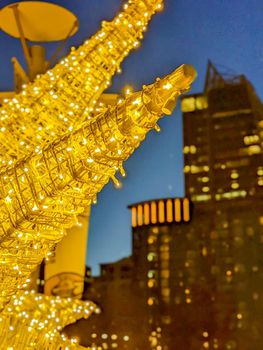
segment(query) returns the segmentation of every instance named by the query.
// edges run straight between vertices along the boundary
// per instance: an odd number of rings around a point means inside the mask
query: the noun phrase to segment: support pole
[[[28,46],[27,47],[26,39],[24,35],[23,28],[20,19],[18,8],[19,4],[15,4],[11,6],[11,7],[14,13],[15,20],[16,22],[17,28],[20,34],[20,39],[21,43],[24,53],[25,57],[28,67],[28,69],[30,69],[31,63],[31,58]]]

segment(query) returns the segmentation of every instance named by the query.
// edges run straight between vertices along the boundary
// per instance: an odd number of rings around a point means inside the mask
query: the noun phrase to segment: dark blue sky
[[[164,11],[155,16],[139,50],[133,52],[122,65],[123,73],[114,78],[111,91],[118,92],[127,84],[139,89],[143,83],[151,83],[156,76],[165,75],[183,62],[192,64],[198,72],[198,77],[192,88],[192,92],[200,92],[203,87],[207,61],[209,57],[221,70],[236,74],[244,73],[255,87],[259,96],[263,98],[263,29],[262,24],[263,0],[166,0]],[[98,197],[98,204],[92,208],[87,263],[92,266],[94,273],[98,272],[98,263],[114,261],[131,253],[131,241],[130,218],[127,205],[134,202],[154,198],[183,195],[182,123],[179,105],[173,116],[163,119],[160,124],[162,131],[158,134],[152,131],[145,142],[126,163],[127,176],[123,183],[122,189],[117,191],[111,184],[107,185]],[[52,2],[65,6],[78,16],[80,24],[79,32],[71,39],[68,46],[73,45],[77,46],[99,28],[101,20],[111,19],[118,10],[121,0],[69,0]],[[0,90],[12,89],[12,68],[10,60],[13,55],[21,58],[21,49],[18,41],[0,32],[1,63],[0,68]],[[55,45],[50,43],[47,47],[49,57],[53,51]],[[0,6],[15,2],[2,0]]]

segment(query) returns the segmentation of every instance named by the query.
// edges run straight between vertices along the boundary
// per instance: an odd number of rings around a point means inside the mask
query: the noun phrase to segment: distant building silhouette
[[[189,233],[196,246],[187,261],[192,267],[184,269],[184,273],[194,273],[193,284],[188,286],[192,299],[186,322],[181,318],[185,310],[177,312],[177,316],[188,328],[189,349],[200,349],[197,334],[203,335],[203,347],[209,349],[259,350],[263,348],[263,257],[263,161],[262,144],[263,110],[262,105],[252,86],[244,76],[225,77],[218,72],[211,62],[209,61],[205,87],[203,94],[188,95],[182,99],[183,122],[184,126],[185,193],[194,201],[195,215]],[[203,315],[201,324],[196,318],[196,303],[201,303],[205,307],[209,305],[209,313]],[[175,254],[180,255],[181,251],[177,250]]]
[[[89,346],[96,349],[109,349],[116,348],[126,350],[141,350],[146,342],[145,337],[146,333],[143,327],[138,327],[138,324],[145,313],[143,307],[133,276],[134,272],[132,258],[128,257],[113,263],[103,264],[100,265],[100,276],[89,278],[89,285],[84,296],[85,299],[92,300],[98,305],[101,311],[99,315],[95,315],[91,320],[81,321],[65,330],[69,336],[78,336],[81,340],[82,345]]]

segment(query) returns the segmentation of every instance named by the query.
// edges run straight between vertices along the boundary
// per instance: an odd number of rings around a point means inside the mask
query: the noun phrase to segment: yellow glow
[[[174,200],[174,212],[175,210],[174,214],[175,220],[176,222],[180,222],[181,220],[181,203],[179,199],[178,198]]]
[[[236,189],[240,188],[239,187],[239,184],[237,182],[233,182],[231,185],[231,188]]]
[[[172,222],[173,220],[173,205],[172,200],[169,199],[166,204],[166,212],[167,222]]]
[[[157,206],[155,202],[151,202],[151,222],[152,224],[156,224],[157,222]]]
[[[149,306],[152,306],[154,303],[154,299],[150,297],[150,299],[149,297],[147,302]]]
[[[143,208],[141,204],[140,206],[139,204],[137,213],[138,217],[138,225],[141,226],[143,225]]]
[[[19,261],[16,254],[4,250],[0,251],[0,260],[5,260],[5,255],[14,262],[7,265],[1,282],[5,284],[5,290],[0,291],[4,297],[10,294],[9,289],[14,292],[13,283],[17,283],[17,288],[24,288],[30,273],[36,266],[45,257],[55,244],[63,238],[64,230],[75,224],[75,217],[81,213],[85,207],[96,201],[96,195],[111,178],[116,183],[115,173],[119,170],[123,173],[122,166],[123,162],[128,158],[144,139],[150,127],[154,126],[163,113],[163,105],[176,93],[177,89],[189,84],[193,77],[185,76],[188,68],[182,66],[166,77],[126,98],[122,102],[97,116],[94,121],[86,121],[73,132],[69,132],[51,142],[39,153],[33,153],[22,161],[2,168],[2,189],[5,199],[0,204],[3,221],[0,229],[6,240],[13,239],[23,252],[24,259]],[[159,90],[165,80],[174,84],[174,88],[163,93],[163,89]],[[138,219],[137,224],[143,225],[143,209],[141,205],[137,210]],[[160,205],[159,222],[164,222],[165,216],[163,201]],[[151,217],[153,223],[156,218],[156,209],[153,203]],[[140,105],[134,105],[133,101],[140,96],[142,101]],[[20,265],[17,274],[13,272],[13,265]],[[32,250],[30,244],[40,248]],[[83,142],[83,136],[90,142]],[[15,229],[19,221],[19,231]],[[21,202],[17,202],[16,198],[21,198]],[[7,269],[11,269],[13,273],[8,273]],[[149,106],[146,101],[151,101]],[[6,236],[6,231],[11,236]]]
[[[63,347],[63,349],[78,349],[78,339],[74,338],[68,339],[64,334],[59,332],[67,325],[73,323],[82,318],[87,319],[96,310],[96,306],[91,302],[86,302],[78,300],[74,300],[69,298],[51,297],[26,291],[27,292],[19,292],[16,296],[12,298],[8,306],[3,310],[1,315],[4,327],[0,326],[1,349],[27,349],[32,348],[32,343],[35,349],[49,349],[54,350]]]
[[[23,88],[22,92],[11,99],[4,102],[0,110],[1,127],[0,132],[1,153],[0,158],[2,190],[0,235],[4,237],[6,247],[18,246],[17,254],[8,248],[0,252],[0,261],[5,262],[7,256],[9,263],[5,265],[5,273],[1,275],[0,286],[0,308],[17,289],[25,288],[30,274],[58,241],[62,239],[66,228],[70,227],[75,223],[75,219],[87,206],[96,201],[96,195],[111,178],[118,187],[119,181],[114,177],[116,170],[124,174],[122,164],[145,137],[149,129],[156,127],[157,120],[165,113],[171,114],[170,102],[182,92],[188,90],[195,76],[194,70],[189,66],[182,66],[175,72],[138,92],[129,94],[109,110],[97,102],[103,91],[109,86],[111,78],[120,68],[120,64],[130,51],[138,46],[152,16],[161,9],[162,0],[130,0],[124,7],[123,12],[119,14],[110,22],[103,22],[100,30],[92,37],[77,49],[72,48],[71,53],[53,68]],[[18,263],[18,256],[22,252],[23,260]],[[16,265],[20,265],[16,271],[12,268]],[[30,249],[30,245],[40,248]]]
[[[195,111],[195,98],[193,97],[186,97],[188,98],[183,98],[181,102],[181,106],[182,112],[187,113],[185,112],[190,112]]]
[[[144,206],[144,224],[148,225],[150,222],[150,207],[148,203],[145,203]]]
[[[165,211],[164,200],[163,202],[162,200],[158,202],[158,219],[159,223],[164,223],[165,221]]]
[[[189,199],[185,198],[183,201],[183,217],[185,222],[188,222],[190,219],[190,212]]]
[[[148,280],[148,284],[147,282],[149,288],[153,288],[156,284],[156,280],[152,279]]]
[[[17,297],[11,298],[18,291],[28,287],[30,274],[44,258],[50,257],[55,246],[63,237],[66,229],[74,225],[78,216],[92,203],[96,203],[96,196],[111,178],[117,187],[121,185],[115,176],[117,171],[124,175],[123,163],[141,143],[150,129],[156,129],[157,121],[165,114],[171,114],[175,98],[189,89],[195,75],[193,68],[185,65],[163,78],[137,92],[129,94],[110,108],[102,108],[97,102],[103,91],[109,86],[112,76],[119,70],[122,61],[133,48],[137,47],[151,17],[161,8],[162,0],[130,0],[124,7],[123,12],[116,16],[112,22],[103,22],[99,32],[77,49],[72,48],[71,53],[51,70],[36,79],[32,84],[28,84],[21,93],[3,104],[0,110],[1,127],[0,132],[1,153],[0,158],[2,195],[0,200],[1,218],[0,232],[2,249],[0,253],[0,304],[5,326],[0,328],[1,347],[6,348],[11,347],[15,349],[32,347],[26,342],[36,342],[36,348],[55,349],[62,348],[78,348],[77,339],[67,340],[65,336],[59,332],[69,321],[73,322],[80,318],[89,316],[94,306],[77,301],[57,299],[18,293]],[[151,223],[158,221],[156,204],[151,207]],[[138,208],[138,225],[143,225],[143,206]],[[149,305],[154,304],[154,298],[149,298]],[[163,206],[163,217],[158,218],[164,221],[164,202]],[[9,332],[14,332],[14,336],[10,336]]]
[[[131,213],[132,217],[132,227],[136,227],[137,225],[137,209],[136,207],[132,207],[132,211],[131,209],[132,215]]]

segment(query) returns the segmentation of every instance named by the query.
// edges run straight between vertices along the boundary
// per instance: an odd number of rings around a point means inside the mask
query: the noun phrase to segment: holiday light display
[[[51,350],[64,349],[78,349],[83,348],[78,345],[78,339],[75,338],[69,339],[61,332],[66,325],[73,323],[82,318],[87,319],[92,313],[97,311],[96,306],[91,302],[87,302],[57,297],[50,297],[32,292],[22,292],[13,297],[8,305],[2,313],[0,317],[0,349],[18,350],[31,349]]]
[[[59,330],[69,323],[84,316],[91,308],[90,304],[84,305],[77,301],[72,302],[62,299],[49,299],[32,294],[23,294],[16,291],[27,288],[30,279],[30,274],[43,259],[48,257],[65,234],[65,230],[77,223],[77,216],[96,199],[96,195],[111,178],[119,186],[115,176],[116,170],[124,174],[123,163],[144,139],[148,131],[154,128],[158,130],[157,120],[164,114],[171,114],[176,102],[177,96],[188,90],[195,76],[195,71],[191,66],[183,65],[174,72],[137,92],[120,99],[116,105],[100,112],[96,102],[104,90],[109,86],[111,77],[118,71],[121,62],[138,43],[151,17],[162,5],[162,0],[131,0],[124,6],[124,10],[111,22],[104,22],[100,31],[77,50],[73,49],[69,56],[52,69],[24,88],[22,92],[13,99],[5,102],[0,111],[1,126],[0,131],[0,176],[1,186],[0,209],[0,307],[2,311],[0,327],[0,336],[4,337],[5,342],[0,349],[52,349],[69,348],[75,344],[59,335]],[[58,325],[53,324],[54,318]],[[65,341],[62,348],[61,341]]]
[[[0,253],[0,309],[17,289],[26,288],[29,281],[28,277],[32,271],[62,237],[64,233],[55,227],[61,226],[59,216],[55,226],[48,222],[44,235],[39,230],[38,223],[21,228],[20,219],[27,221],[27,206],[34,211],[33,216],[37,217],[39,210],[35,205],[31,206],[30,202],[35,201],[34,197],[25,199],[24,195],[16,197],[16,205],[20,207],[20,218],[16,217],[18,213],[10,211],[13,191],[21,194],[32,188],[28,177],[27,168],[22,165],[27,157],[42,155],[44,147],[48,147],[49,141],[56,139],[53,144],[61,142],[58,138],[68,132],[67,139],[82,122],[88,122],[92,117],[92,111],[103,90],[108,86],[111,78],[118,69],[122,61],[132,48],[137,47],[148,22],[153,14],[162,7],[162,0],[130,0],[112,22],[103,22],[102,27],[91,39],[87,41],[77,50],[72,49],[71,54],[51,70],[38,78],[13,99],[5,102],[0,111],[1,126],[0,131],[0,171],[2,175],[2,180],[11,184],[16,179],[21,178],[17,183],[20,189],[9,188],[6,192],[4,182],[1,195],[6,211],[0,214],[0,222],[2,226],[0,233],[1,248]],[[41,207],[46,212],[55,213],[54,200],[47,201],[46,197],[54,196],[44,184],[44,191],[31,193],[38,197],[38,201],[43,201]],[[90,204],[90,197],[84,199],[84,192],[81,198],[82,207]],[[68,201],[72,201],[72,196],[76,196],[78,189],[74,188],[73,192],[67,194]],[[83,209],[74,210],[68,213],[72,219]],[[64,222],[63,227],[72,227],[72,220],[68,223]],[[10,179],[8,172],[12,167],[14,172]],[[23,173],[17,174],[19,163]],[[59,171],[56,181],[64,175]],[[23,272],[19,269],[21,263],[24,267]],[[11,237],[12,231],[16,231],[15,236]],[[65,187],[59,190],[65,192]],[[57,211],[55,215],[62,216]],[[47,225],[43,221],[41,225]]]
[[[30,274],[52,248],[54,244],[62,239],[65,228],[71,227],[76,221],[76,217],[94,200],[96,195],[111,178],[115,181],[114,175],[117,170],[123,171],[122,164],[139,145],[149,130],[156,127],[157,120],[164,114],[170,114],[176,102],[176,96],[188,89],[196,73],[191,66],[183,65],[174,72],[162,79],[158,79],[154,84],[144,87],[142,91],[133,94],[98,116],[94,120],[85,122],[74,131],[68,133],[50,143],[39,152],[23,158],[2,170],[0,174],[2,197],[0,204],[1,219],[0,228],[1,245],[0,256],[0,292],[2,304],[18,289],[25,288]]]

